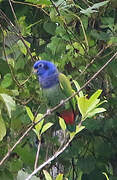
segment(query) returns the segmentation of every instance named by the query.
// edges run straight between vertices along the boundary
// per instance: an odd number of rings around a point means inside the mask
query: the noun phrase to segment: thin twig
[[[86,65],[85,69],[82,71],[80,75],[84,74],[85,71],[93,64],[97,57],[99,57],[102,53],[103,51],[110,47],[110,45],[105,46],[107,47],[104,46],[98,53],[90,62],[90,63]]]
[[[57,13],[58,15],[59,16],[60,16],[60,12],[59,11],[57,6],[56,8],[56,6],[52,0],[50,0]]]
[[[42,164],[29,175],[25,180],[30,180],[33,175],[34,175],[44,167],[48,164],[50,163],[55,159],[68,147],[72,140],[72,138],[70,139],[69,140],[60,151],[55,152],[55,154]]]
[[[79,92],[87,86],[92,80],[98,76],[100,72],[104,70],[112,60],[116,58],[117,54],[117,52],[101,67],[85,84],[84,84],[80,89],[71,96],[64,100],[56,106],[54,108],[50,109],[49,113],[48,111],[47,111],[40,120],[29,127],[25,132],[19,139],[15,144],[8,152],[1,161],[0,164],[1,165],[3,164],[5,160],[9,157],[10,154],[15,148],[22,140],[34,126],[40,122],[46,117],[48,116],[53,112],[63,105],[72,98],[78,94],[79,94]]]
[[[1,159],[0,165],[2,165],[6,159],[10,156],[11,153],[15,148],[23,139],[29,132],[33,127],[35,125],[32,124],[24,133],[18,140],[10,150],[9,148],[9,150],[2,160]]]
[[[4,20],[5,18],[5,20],[9,25],[10,26],[12,27],[15,33],[23,43],[25,46],[27,51],[30,56],[32,61],[34,62],[35,61],[28,46],[27,45],[21,33],[19,32],[18,31],[14,24],[13,24],[3,11],[0,9],[0,13],[3,18]]]
[[[41,140],[39,140],[38,145],[36,157],[34,167],[35,170],[37,168],[39,156],[41,144]]]
[[[41,5],[33,4],[27,2],[23,2],[11,0],[12,3],[17,4],[25,5],[34,7],[39,8],[47,15],[49,16],[49,15],[44,9],[44,7],[43,9]]]
[[[5,49],[5,38],[3,30],[1,26],[0,24],[0,26],[3,38],[3,50],[6,61],[10,70],[13,81],[15,82],[18,87],[22,87],[21,86],[19,82],[14,75],[14,73],[11,66],[8,61],[8,60]]]
[[[20,31],[20,29],[18,25],[18,22],[14,9],[12,5],[11,0],[9,0],[9,3],[14,17],[18,27]]]

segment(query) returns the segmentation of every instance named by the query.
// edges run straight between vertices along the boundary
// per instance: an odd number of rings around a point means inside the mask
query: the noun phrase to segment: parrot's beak
[[[36,74],[37,74],[37,69],[33,69],[33,73]]]

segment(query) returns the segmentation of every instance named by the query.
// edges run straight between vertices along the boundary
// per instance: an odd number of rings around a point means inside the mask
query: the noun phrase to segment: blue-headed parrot
[[[73,90],[71,86],[71,84],[68,78],[63,74],[59,72],[57,68],[52,62],[44,60],[37,60],[39,61],[35,62],[34,67],[33,65],[34,70],[38,77],[39,83],[42,89],[44,97],[48,100],[47,101],[48,107],[52,108],[59,104],[61,101],[69,97],[73,94]],[[58,109],[56,110],[56,114],[62,118],[63,118],[66,124],[68,130],[72,132],[75,131],[76,127],[75,123],[76,115],[76,101],[75,97],[71,99],[66,103]]]

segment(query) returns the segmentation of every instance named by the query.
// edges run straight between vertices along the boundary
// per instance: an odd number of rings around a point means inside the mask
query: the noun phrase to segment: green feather
[[[60,85],[62,90],[66,97],[71,97],[69,96],[73,95],[73,90],[71,86],[71,84],[69,80],[64,74],[60,73],[59,76]],[[74,96],[70,101],[71,104],[74,111],[76,110],[76,102]]]

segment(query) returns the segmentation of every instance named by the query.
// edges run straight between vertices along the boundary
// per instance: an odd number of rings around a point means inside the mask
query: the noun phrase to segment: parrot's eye
[[[44,66],[43,62],[42,64],[41,62],[38,66],[38,68],[43,68]]]

